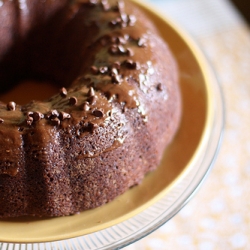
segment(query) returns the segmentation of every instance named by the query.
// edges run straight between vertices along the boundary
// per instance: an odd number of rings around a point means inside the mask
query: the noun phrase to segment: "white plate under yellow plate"
[[[180,71],[180,83],[182,92],[183,108],[183,113],[182,122],[178,133],[173,143],[167,148],[161,164],[155,172],[148,174],[142,183],[138,186],[131,189],[112,202],[99,208],[83,212],[78,215],[58,218],[42,219],[27,218],[6,220],[0,220],[0,242],[15,242],[26,243],[55,241],[93,233],[112,226],[129,219],[154,204],[173,190],[193,168],[197,163],[204,151],[209,141],[214,122],[214,110],[213,92],[211,82],[215,80],[207,68],[207,64],[199,50],[189,37],[171,22],[156,12],[149,6],[138,2],[138,4],[149,17],[157,26],[162,36],[169,45],[177,60]]]

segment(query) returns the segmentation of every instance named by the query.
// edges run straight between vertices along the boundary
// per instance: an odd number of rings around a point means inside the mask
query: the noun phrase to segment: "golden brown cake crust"
[[[5,0],[0,8],[0,38],[0,46],[5,49],[0,51],[0,90],[4,91],[23,79],[44,80],[52,81],[60,87],[60,92],[46,101],[33,101],[25,105],[18,105],[13,102],[0,104],[0,217],[13,217],[26,215],[43,216],[63,216],[77,213],[84,210],[100,206],[110,201],[141,181],[146,173],[155,169],[160,161],[165,148],[171,141],[179,125],[181,105],[176,65],[167,45],[163,42],[154,26],[136,5],[128,1],[65,1],[40,1],[37,6],[35,1],[9,1]]]

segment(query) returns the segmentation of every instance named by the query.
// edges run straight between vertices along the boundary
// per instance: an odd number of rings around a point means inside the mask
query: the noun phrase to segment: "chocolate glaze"
[[[59,216],[73,214],[86,209],[94,208],[112,200],[132,186],[139,183],[147,172],[154,170],[158,165],[165,147],[172,139],[178,127],[180,116],[180,95],[178,87],[176,65],[169,50],[158,34],[154,26],[136,6],[128,1],[99,1],[79,0],[71,1],[5,0],[0,5],[0,90],[5,91],[12,86],[25,79],[46,80],[58,85],[59,93],[44,101],[32,101],[24,105],[0,103],[0,217],[13,217],[26,215],[45,216]]]

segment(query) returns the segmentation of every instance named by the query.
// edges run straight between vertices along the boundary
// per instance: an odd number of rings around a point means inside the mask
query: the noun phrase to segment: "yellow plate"
[[[169,192],[176,184],[180,182],[185,175],[192,167],[208,140],[212,125],[213,115],[213,109],[211,101],[210,76],[206,68],[206,64],[199,50],[189,37],[169,20],[152,10],[152,7],[136,1],[139,6],[144,10],[149,17],[157,26],[162,36],[169,45],[178,62],[180,71],[180,82],[182,94],[183,106],[183,113],[182,122],[178,133],[173,143],[167,148],[161,164],[156,171],[147,175],[142,184],[129,190],[112,202],[99,208],[83,212],[81,214],[67,217],[44,219],[36,219],[32,218],[3,220],[0,221],[0,241],[5,242],[27,243],[53,241],[75,237],[95,232],[119,223],[132,217],[156,202]]]

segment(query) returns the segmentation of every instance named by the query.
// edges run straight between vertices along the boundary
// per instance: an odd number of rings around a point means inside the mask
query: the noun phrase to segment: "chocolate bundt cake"
[[[181,104],[176,65],[171,53],[154,26],[143,12],[133,3],[128,1],[98,0],[1,0],[0,5],[0,91],[3,93],[24,80],[47,81],[57,86],[60,91],[49,99],[44,101],[32,101],[23,105],[16,104],[13,99],[8,103],[0,102],[0,218],[13,217],[26,215],[39,216],[60,216],[69,215],[100,206],[110,201],[131,187],[140,183],[146,173],[155,169],[160,162],[164,149],[171,141],[178,127],[181,110]]]

